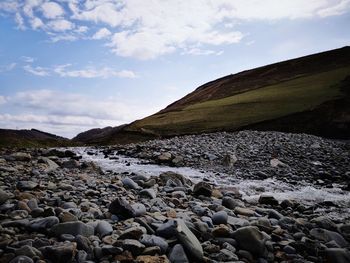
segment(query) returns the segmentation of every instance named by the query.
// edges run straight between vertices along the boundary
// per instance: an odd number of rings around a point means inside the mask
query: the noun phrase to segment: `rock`
[[[10,158],[16,161],[20,161],[27,162],[31,160],[32,158],[30,154],[29,153],[17,152],[12,154],[11,153]]]
[[[176,228],[174,226],[175,223],[174,220],[170,220],[165,223],[162,224],[157,228],[156,233],[159,236],[166,238],[170,238],[175,236],[176,234]]]
[[[19,255],[21,256],[18,256],[12,259],[9,263],[34,263],[34,262],[30,257],[26,256]]]
[[[77,222],[71,222],[61,223],[53,226],[50,231],[54,236],[58,237],[63,234],[70,234],[74,236],[80,235],[88,237],[94,235],[94,228],[91,226],[79,221],[75,221]]]
[[[331,249],[326,249],[325,253],[326,255],[327,262],[336,263],[346,263],[350,262],[350,254],[349,250],[340,248],[329,248]]]
[[[168,244],[163,238],[153,235],[144,234],[139,241],[147,247],[156,246],[160,247],[161,251],[163,254],[166,253],[166,252],[168,248]]]
[[[169,181],[167,180],[177,181],[181,182],[182,185],[189,184],[189,185],[191,184],[190,180],[189,180],[182,175],[177,173],[171,172],[166,172],[159,175],[159,178],[163,185],[164,185]]]
[[[281,161],[275,158],[273,159],[271,159],[270,162],[270,166],[274,168],[279,167],[284,167],[288,166]]]
[[[222,205],[229,209],[234,209],[237,205],[237,203],[234,198],[228,196],[224,196],[222,199]]]
[[[20,190],[21,191],[29,190],[33,190],[34,188],[38,186],[39,185],[35,182],[29,181],[19,181],[16,186],[16,188]]]
[[[61,165],[61,167],[69,169],[79,168],[80,167],[80,163],[76,160],[70,159],[72,160],[64,161]]]
[[[130,239],[125,239],[123,242],[123,249],[126,250],[130,251],[133,255],[137,255],[141,254],[145,247],[143,244],[136,240]]]
[[[86,252],[87,252],[88,255],[92,254],[92,249],[90,240],[86,237],[81,235],[77,235],[75,238],[75,242],[76,240],[78,250],[82,250]]]
[[[69,242],[69,243],[60,244],[52,246],[49,246],[42,248],[42,252],[45,257],[46,258],[50,260],[55,263],[63,263],[72,262],[77,252],[77,244],[73,242]]]
[[[235,207],[234,212],[237,214],[246,216],[250,217],[255,215],[255,212],[252,210],[248,208],[239,207]]]
[[[333,231],[326,230],[321,228],[315,228],[310,231],[310,235],[317,239],[325,242],[334,241],[341,247],[346,247],[350,244],[338,233]]]
[[[109,222],[105,221],[99,221],[95,229],[95,232],[101,237],[103,237],[112,234],[113,230],[113,228],[111,224]]]
[[[122,181],[123,185],[127,188],[136,190],[140,188],[140,187],[135,181],[128,177],[126,177],[122,179]]]
[[[60,167],[53,161],[46,157],[40,157],[40,159],[38,159],[47,165],[47,166],[45,170],[43,170],[47,173],[53,172],[54,171]]]
[[[116,198],[109,206],[109,212],[118,216],[119,217],[127,219],[136,216],[133,214],[135,214],[133,209],[129,203],[123,198]]]
[[[265,243],[266,239],[263,234],[259,231],[257,227],[251,226],[245,226],[247,227],[242,227],[237,230],[233,232],[232,237],[237,241],[239,246],[243,249],[248,251],[254,255],[258,257],[262,257],[266,254],[266,250]]]
[[[222,224],[227,224],[228,219],[228,215],[226,211],[220,211],[215,213],[214,213],[211,219],[212,219],[213,224],[217,225]]]
[[[238,159],[235,154],[226,154],[223,158],[222,163],[224,166],[229,167],[233,167],[233,166],[238,160]]]
[[[213,237],[230,237],[232,234],[232,230],[227,226],[222,224],[218,226],[217,226],[212,229],[212,233]]]
[[[18,256],[27,256],[31,258],[38,256],[38,257],[42,257],[42,253],[37,249],[33,247],[28,245],[25,245],[15,250],[15,254]]]
[[[228,216],[228,218],[227,223],[235,228],[239,228],[245,226],[249,226],[249,221],[245,219],[241,218],[234,217],[230,216]]]
[[[313,218],[311,221],[311,223],[315,223],[318,227],[329,230],[335,230],[337,227],[337,225],[329,218],[325,216],[318,216],[320,217]]]
[[[259,198],[259,202],[260,204],[264,204],[273,206],[277,206],[279,204],[277,200],[271,195],[267,194],[261,194]]]
[[[172,158],[172,154],[168,152],[163,152],[165,153],[162,153],[157,157],[158,161],[163,162],[169,162]]]
[[[134,203],[136,204],[132,204],[131,206],[133,210],[133,213],[135,217],[142,216],[147,212],[145,205],[144,205],[141,203]]]
[[[64,223],[65,222],[69,222],[78,221],[78,218],[74,215],[71,213],[67,211],[64,211],[60,213],[59,216],[60,221]]]
[[[10,200],[10,195],[6,192],[0,189],[0,205],[4,204],[9,198]]]
[[[178,219],[174,221],[174,226],[176,229],[176,235],[179,240],[185,249],[189,256],[195,259],[200,261],[203,260],[203,250],[201,245],[196,236],[191,232],[182,219]]]
[[[155,193],[154,189],[150,188],[149,189],[145,189],[141,190],[139,194],[142,196],[147,197],[152,199],[156,198],[156,191]]]
[[[141,236],[145,233],[146,233],[146,230],[144,228],[138,227],[135,226],[127,229],[120,233],[120,234],[118,239],[122,239],[120,240],[127,239],[134,239],[139,240]]]
[[[210,197],[212,193],[212,189],[211,185],[203,181],[196,184],[193,189],[193,194],[194,196],[198,196],[202,195],[205,196]]]
[[[47,231],[52,227],[55,225],[59,224],[59,220],[57,217],[53,216],[51,216],[44,218],[40,218],[32,220],[29,224],[28,227],[31,231],[39,231],[37,232],[43,231]]]
[[[136,263],[171,263],[165,255],[161,256],[157,256],[141,255],[143,256],[138,256],[136,259]]]
[[[182,245],[180,244],[176,244],[171,251],[169,255],[169,259],[171,263],[188,263],[191,261],[189,261]]]
[[[9,216],[10,218],[15,220],[27,218],[28,216],[28,211],[24,210],[15,210],[11,212],[10,211]]]

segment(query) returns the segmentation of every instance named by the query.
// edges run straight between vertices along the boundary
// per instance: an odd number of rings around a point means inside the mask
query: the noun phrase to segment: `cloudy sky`
[[[160,0],[0,0],[0,127],[13,129],[36,128],[64,136],[71,137],[82,131],[96,127],[115,126],[133,121],[156,112],[175,100],[182,97],[200,85],[222,76],[274,62],[344,46],[350,44],[350,0]]]

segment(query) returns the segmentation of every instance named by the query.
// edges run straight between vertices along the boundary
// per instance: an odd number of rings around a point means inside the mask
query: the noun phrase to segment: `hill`
[[[18,130],[4,129],[0,129],[0,147],[50,147],[67,146],[74,145],[69,139],[58,136],[48,133],[34,129],[28,130]]]
[[[334,138],[350,138],[350,46],[338,49],[281,62],[223,77],[200,86],[196,90],[157,113],[141,120],[136,121],[125,127],[124,131],[156,134],[160,136],[169,136],[219,131],[232,131],[244,129],[273,130],[289,132],[309,133]]]

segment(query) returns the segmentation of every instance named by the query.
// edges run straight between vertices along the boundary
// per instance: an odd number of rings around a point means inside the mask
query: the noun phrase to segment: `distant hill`
[[[196,90],[157,113],[141,120],[136,121],[125,127],[124,131],[155,134],[162,136],[169,136],[220,131],[232,131],[244,129],[271,130],[314,134],[334,138],[350,138],[350,47],[342,48],[277,63],[227,76],[207,83],[197,88]]]
[[[67,146],[74,145],[69,139],[58,136],[48,133],[34,129],[28,130],[18,130],[4,129],[0,129],[0,147],[50,147]]]

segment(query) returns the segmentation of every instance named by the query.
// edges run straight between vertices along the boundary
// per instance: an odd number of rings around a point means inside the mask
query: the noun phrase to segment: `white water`
[[[287,199],[291,199],[303,204],[308,205],[329,201],[338,205],[338,208],[329,208],[325,213],[334,218],[339,219],[350,219],[350,193],[342,190],[335,185],[333,188],[317,188],[313,185],[302,183],[299,185],[293,185],[271,178],[263,180],[240,180],[232,178],[232,176],[225,174],[218,175],[211,172],[205,172],[197,169],[186,167],[173,167],[150,164],[145,164],[143,160],[116,155],[114,159],[104,158],[103,154],[92,155],[88,155],[86,148],[75,148],[75,151],[82,156],[84,161],[92,161],[105,170],[121,173],[125,172],[145,175],[148,176],[157,176],[162,173],[168,171],[176,172],[185,176],[195,182],[205,179],[210,182],[216,185],[225,187],[229,186],[236,187],[240,192],[245,200],[252,202],[256,202],[261,194],[265,193],[273,195],[277,200],[281,201]]]

